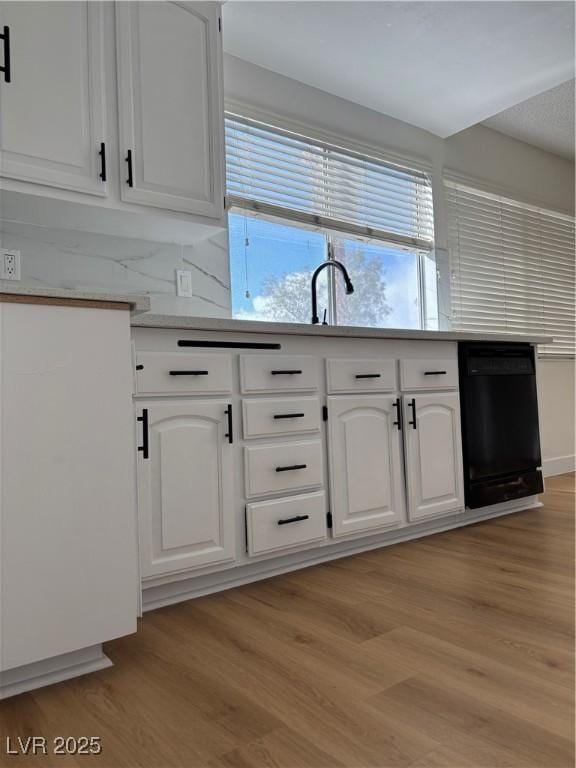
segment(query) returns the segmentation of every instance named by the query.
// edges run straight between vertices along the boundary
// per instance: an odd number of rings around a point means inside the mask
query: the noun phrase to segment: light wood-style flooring
[[[0,702],[0,766],[58,766],[224,768],[318,768],[408,766],[423,768],[573,767],[574,639],[574,477],[566,475],[548,479],[544,507],[323,565],[146,614],[137,635],[110,643],[105,650],[116,664],[112,669]],[[10,757],[5,754],[5,736],[101,736],[104,753],[98,757]]]

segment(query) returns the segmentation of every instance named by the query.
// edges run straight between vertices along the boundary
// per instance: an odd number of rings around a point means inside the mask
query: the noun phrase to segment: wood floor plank
[[[308,768],[313,765],[317,768],[344,768],[344,764],[332,755],[326,753],[304,738],[301,733],[296,732],[288,728],[282,728],[257,741],[235,750],[220,757],[209,764],[208,768]]]
[[[542,766],[568,766],[573,755],[571,740],[558,738],[539,726],[521,719],[512,714],[479,699],[472,694],[453,688],[444,681],[440,682],[423,674],[402,682],[371,698],[369,703],[392,720],[417,722],[422,731],[440,739],[443,745],[462,748],[465,742],[470,744],[488,742],[497,749],[514,754],[527,765]]]
[[[451,687],[469,694],[480,701],[521,717],[529,723],[540,726],[562,738],[570,739],[573,734],[574,713],[573,708],[573,691],[532,676],[521,662],[515,667],[501,663],[485,655],[458,646],[409,627],[404,627],[392,631],[381,637],[367,642],[380,649],[383,655],[396,658],[417,668],[419,672],[444,682]]]
[[[145,614],[138,634],[107,644],[106,650],[116,665],[111,669],[0,702],[0,766],[119,768],[564,768],[574,765],[574,476],[549,477],[543,507],[399,545],[385,548]],[[7,756],[5,737],[97,735],[103,740],[103,754],[89,757]]]

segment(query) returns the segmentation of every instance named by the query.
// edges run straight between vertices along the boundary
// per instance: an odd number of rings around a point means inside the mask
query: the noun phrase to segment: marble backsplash
[[[52,287],[115,293],[143,293],[149,296],[152,312],[162,314],[196,315],[218,317],[229,317],[231,313],[230,283],[227,232],[223,231],[190,245],[171,244],[85,232],[71,229],[55,228],[0,219],[0,247],[21,251],[21,285]],[[175,269],[186,269],[192,272],[193,298],[176,296]],[[0,280],[0,289],[5,282]]]

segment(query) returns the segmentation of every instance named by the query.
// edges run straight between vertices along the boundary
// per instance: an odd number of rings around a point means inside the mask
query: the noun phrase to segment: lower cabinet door
[[[373,395],[328,397],[328,437],[333,535],[337,537],[374,530],[402,522],[404,518],[404,499],[401,454],[401,432],[398,425],[400,404],[395,396]]]
[[[138,457],[138,494],[142,577],[149,577],[233,560],[235,550],[235,526],[233,506],[232,448],[228,436],[228,402],[224,401],[137,405],[137,415],[142,421],[137,425],[141,430]]]
[[[459,397],[458,392],[448,393],[412,395],[404,395],[404,412],[408,506],[409,520],[415,521],[464,508],[463,472]]]

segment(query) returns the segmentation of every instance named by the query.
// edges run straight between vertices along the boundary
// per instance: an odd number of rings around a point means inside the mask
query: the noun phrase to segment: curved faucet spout
[[[354,292],[354,288],[345,266],[340,262],[334,259],[328,259],[317,267],[313,274],[311,284],[312,308],[312,316],[311,323],[316,324],[320,323],[317,308],[317,280],[320,273],[326,268],[331,267],[335,267],[342,273],[345,284],[346,294],[349,295]]]

